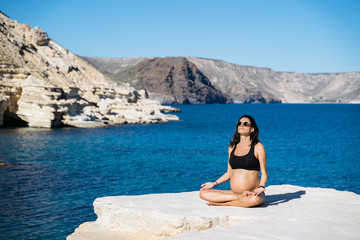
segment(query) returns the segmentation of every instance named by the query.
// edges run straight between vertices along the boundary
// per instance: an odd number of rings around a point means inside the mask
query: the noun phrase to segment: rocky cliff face
[[[333,102],[348,103],[356,103],[360,102],[360,72],[342,73],[320,74],[294,73],[286,72],[276,72],[269,68],[264,68],[245,66],[235,64],[231,64],[224,61],[191,57],[186,57],[186,59],[195,65],[198,70],[210,80],[212,85],[231,97],[235,102],[242,103],[277,103],[281,102],[286,103],[329,103]],[[118,59],[98,58],[88,58],[86,59],[103,71],[107,71],[110,77],[123,74],[120,80],[125,82],[130,80],[133,76],[125,70],[137,64],[144,59],[136,58],[122,58]],[[105,67],[107,66],[112,66],[115,68]],[[119,66],[115,67],[114,62]]]
[[[223,61],[198,58],[191,57],[187,57],[187,59],[195,64],[202,71],[207,75],[214,85],[216,85],[224,92],[228,94],[238,103],[279,103],[283,102],[276,89],[273,89],[274,84],[272,74],[276,73],[270,69],[253,68],[234,64],[230,64]],[[267,78],[258,74],[259,70],[268,74]]]
[[[284,72],[276,72],[268,68],[250,67],[227,63],[223,61],[190,57],[186,58],[192,62],[216,85],[224,92],[229,94],[238,102],[251,102],[254,95],[258,95],[257,99],[260,103],[262,95],[266,102],[280,101],[284,103],[291,103],[340,102],[344,103],[360,101],[360,72],[320,74],[311,74],[295,72],[296,73]]]
[[[102,127],[110,124],[133,123],[142,123],[165,122],[169,120],[176,120],[177,116],[165,115],[160,111],[172,111],[172,108],[161,106],[158,102],[146,99],[144,91],[138,91],[127,85],[114,83],[95,68],[79,57],[62,47],[54,41],[50,39],[46,33],[37,27],[32,29],[28,26],[12,20],[0,12],[0,126],[58,127],[64,126],[87,127]]]
[[[163,103],[168,104],[193,104],[216,103],[231,103],[232,99],[217,88],[211,82],[196,66],[185,58],[180,57],[176,58],[170,57],[165,58],[160,58],[146,59],[142,61],[134,66],[114,74],[109,74],[113,79],[122,82],[126,82],[137,89],[145,89],[148,93],[150,99],[158,100]]]

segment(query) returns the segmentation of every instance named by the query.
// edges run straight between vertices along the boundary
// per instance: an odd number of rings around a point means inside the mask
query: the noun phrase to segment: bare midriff
[[[231,189],[234,193],[238,193],[239,194],[244,192],[245,191],[252,191],[256,189],[259,185],[260,181],[259,176],[259,171],[254,171],[242,169],[233,169],[231,174],[230,183]]]

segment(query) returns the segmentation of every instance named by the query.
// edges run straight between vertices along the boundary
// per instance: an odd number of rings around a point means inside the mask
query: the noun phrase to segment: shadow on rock
[[[280,194],[270,195],[266,195],[266,202],[260,207],[266,207],[274,205],[282,204],[290,201],[290,200],[302,198],[300,197],[306,193],[306,192],[302,190],[303,191],[296,191],[298,192]]]

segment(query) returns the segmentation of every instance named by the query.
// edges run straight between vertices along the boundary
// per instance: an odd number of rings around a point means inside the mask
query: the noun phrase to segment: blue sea
[[[183,111],[177,114],[181,120],[162,124],[121,125],[98,129],[80,129],[72,128],[54,129],[8,128],[0,129],[0,162],[8,164],[0,167],[0,239],[64,239],[69,235],[83,222],[96,220],[92,205],[95,198],[107,196],[197,191],[202,183],[215,180],[227,170],[227,145],[232,138],[237,120],[244,114],[250,114],[255,118],[260,130],[260,139],[266,148],[269,179],[267,185],[288,184],[310,187],[332,188],[343,191],[350,191],[360,194],[360,146],[360,105],[344,104],[232,104],[230,105],[176,105]],[[222,184],[221,188],[229,188],[229,184]]]

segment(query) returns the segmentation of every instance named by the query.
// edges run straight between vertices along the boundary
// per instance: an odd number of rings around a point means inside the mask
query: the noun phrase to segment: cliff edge
[[[66,240],[117,239],[156,239],[166,237],[170,239],[185,239],[210,240],[227,239],[231,240],[248,239],[352,239],[358,239],[360,222],[360,196],[354,193],[339,191],[333,189],[309,188],[287,185],[268,186],[266,193],[266,202],[263,206],[254,208],[225,207],[207,206],[204,201],[200,199],[197,192],[192,192],[168,194],[156,194],[137,196],[120,196],[99,198],[94,201],[95,212],[98,217],[95,222],[88,222],[81,224]]]
[[[23,24],[11,19],[0,11],[0,126],[18,126],[41,127],[47,128],[67,126],[80,127],[101,127],[112,124],[133,123],[150,123],[165,122],[171,120],[178,120],[177,116],[163,114],[162,112],[177,111],[173,108],[161,106],[159,102],[147,99],[144,91],[138,91],[126,84],[114,83],[93,66],[49,38],[46,32],[37,27],[32,29],[29,25]]]

